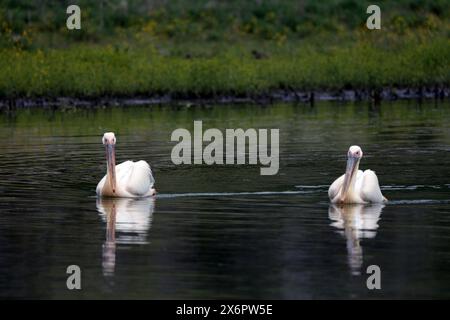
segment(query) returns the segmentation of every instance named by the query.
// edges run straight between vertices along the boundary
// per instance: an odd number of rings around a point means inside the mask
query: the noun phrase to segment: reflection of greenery
[[[107,130],[116,130],[122,134],[137,134],[150,131],[158,134],[162,132],[166,135],[176,128],[183,127],[193,131],[193,120],[203,120],[204,128],[215,127],[220,129],[241,127],[246,128],[255,127],[274,128],[278,127],[282,128],[291,127],[296,130],[308,130],[325,132],[332,131],[329,126],[347,127],[350,135],[353,129],[349,124],[357,120],[358,130],[371,128],[379,129],[389,125],[392,131],[396,124],[421,123],[429,127],[446,127],[449,117],[449,108],[444,105],[433,109],[431,105],[415,106],[406,101],[399,101],[392,103],[387,103],[375,110],[367,109],[367,104],[346,104],[319,102],[313,108],[291,104],[276,104],[269,108],[262,107],[256,108],[251,105],[224,106],[211,108],[166,106],[162,107],[154,106],[150,109],[146,107],[126,107],[66,109],[62,108],[53,111],[37,108],[16,110],[12,113],[0,113],[0,126],[5,134],[9,134],[11,129],[16,130],[29,130],[43,136],[76,135],[97,135]],[[21,137],[28,139],[29,135],[24,132]],[[416,126],[412,125],[410,130],[416,130]]]
[[[418,105],[407,100],[383,104],[374,110],[367,104],[348,104],[317,102],[313,108],[304,105],[276,104],[269,107],[252,105],[230,105],[210,107],[174,107],[170,106],[90,108],[62,109],[52,110],[41,108],[19,109],[12,112],[0,113],[0,153],[3,157],[3,169],[14,168],[18,160],[27,162],[44,155],[56,163],[62,156],[65,162],[61,168],[70,171],[80,169],[77,173],[82,179],[75,188],[91,195],[104,171],[104,150],[101,146],[101,137],[104,132],[111,130],[115,132],[118,139],[118,161],[146,159],[155,170],[157,183],[162,192],[187,192],[186,186],[174,185],[170,177],[181,175],[188,181],[192,181],[195,191],[205,192],[204,186],[218,166],[204,167],[200,166],[182,167],[174,166],[170,159],[171,149],[177,143],[169,141],[171,134],[175,128],[186,128],[193,132],[193,120],[203,120],[203,129],[218,128],[223,132],[227,128],[280,128],[280,158],[283,174],[271,177],[275,185],[270,185],[271,190],[285,190],[292,187],[292,181],[299,181],[303,184],[310,183],[299,168],[312,162],[316,168],[327,167],[322,161],[330,162],[329,157],[320,157],[324,145],[328,154],[334,154],[333,159],[339,159],[330,176],[310,175],[313,181],[328,181],[345,170],[345,152],[351,144],[357,144],[368,150],[364,163],[364,168],[383,168],[384,177],[390,175],[384,170],[390,170],[395,178],[398,170],[404,171],[410,155],[409,151],[434,161],[425,150],[430,148],[438,152],[450,144],[450,132],[447,128],[450,120],[450,107],[444,104],[435,106],[433,101]],[[255,167],[241,176],[243,166],[229,168],[232,181],[242,181],[243,189],[233,183],[220,189],[220,183],[210,191],[234,191],[238,190],[255,191],[246,188],[242,177],[250,174],[259,177],[259,169]],[[403,154],[396,164],[385,158],[385,152]],[[49,170],[47,162],[39,160],[38,168],[31,166],[30,170]],[[252,185],[256,190],[267,191],[268,185],[264,183],[258,186]],[[278,189],[280,181],[288,177],[289,183]],[[214,177],[220,180],[225,179],[220,170]],[[427,177],[422,175],[415,183],[422,184]],[[382,178],[385,184],[394,183]],[[442,167],[433,163],[437,171]],[[19,157],[22,152],[30,157]],[[52,178],[60,181],[59,175]],[[395,183],[410,183],[403,180]],[[447,177],[438,172],[439,177]],[[377,161],[377,166],[370,165]]]
[[[37,2],[0,0],[0,96],[11,98],[19,96],[83,96],[153,94],[167,93],[177,96],[210,96],[218,94],[242,95],[260,93],[275,89],[339,89],[344,87],[367,88],[396,85],[411,86],[448,84],[450,73],[450,45],[448,40],[450,15],[449,1],[408,0],[395,1],[379,1],[382,11],[382,31],[369,31],[365,29],[366,9],[370,1],[343,0],[324,1],[300,0],[277,1],[273,0],[249,1],[181,1],[145,0],[73,1],[82,7],[82,31],[68,32],[65,27],[65,3],[41,1]]]

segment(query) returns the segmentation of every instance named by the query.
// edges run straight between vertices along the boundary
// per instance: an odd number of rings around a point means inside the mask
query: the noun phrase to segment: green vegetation
[[[82,31],[68,31],[65,27],[65,9],[67,5],[64,1],[18,1],[0,0],[0,96],[4,98],[27,97],[56,97],[61,96],[84,97],[170,94],[174,96],[198,96],[263,94],[272,90],[282,89],[286,90],[339,89],[345,88],[372,89],[389,86],[411,87],[430,86],[448,86],[450,81],[450,3],[446,1],[410,0],[376,2],[382,8],[382,30],[369,31],[365,28],[367,1],[352,0],[300,1],[255,0],[242,3],[238,1],[182,1],[146,0],[74,1],[82,8]]]

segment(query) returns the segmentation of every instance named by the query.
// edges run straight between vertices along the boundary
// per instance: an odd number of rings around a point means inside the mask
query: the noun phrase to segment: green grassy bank
[[[127,9],[128,15],[120,15],[115,7],[102,7],[102,15],[87,2],[79,1],[87,17],[81,31],[66,31],[64,17],[55,13],[63,7],[46,6],[47,22],[35,15],[36,8],[20,7],[21,1],[14,2],[2,1],[0,44],[0,98],[4,99],[65,96],[82,97],[153,95],[169,94],[175,97],[208,97],[220,95],[256,95],[278,90],[308,91],[312,90],[375,89],[386,87],[448,87],[450,82],[449,5],[444,2],[417,1],[381,2],[388,10],[383,16],[382,30],[369,31],[365,27],[365,3],[356,1],[325,1],[319,5],[311,1],[249,1],[243,7],[231,0],[228,5],[215,1],[184,2],[142,1]]]

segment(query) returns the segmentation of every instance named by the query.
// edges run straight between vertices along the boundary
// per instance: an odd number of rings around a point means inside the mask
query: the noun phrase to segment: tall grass
[[[321,32],[338,32],[342,30],[353,30],[363,25],[367,17],[366,9],[373,1],[365,0],[246,0],[122,0],[72,0],[69,4],[78,4],[82,10],[82,29],[77,32],[67,32],[65,26],[67,1],[0,0],[0,46],[17,41],[27,44],[26,35],[33,37],[31,44],[36,46],[43,45],[57,46],[75,41],[101,42],[105,39],[115,38],[124,33],[134,33],[142,31],[158,38],[181,40],[187,38],[205,41],[220,41],[227,38],[248,35],[256,38],[283,41],[311,36]],[[430,19],[447,22],[450,18],[450,2],[446,0],[380,0],[375,3],[381,7],[384,27],[391,25],[398,29],[426,27]]]
[[[196,96],[261,94],[275,89],[296,90],[357,88],[373,89],[388,86],[450,85],[450,2],[442,0],[419,0],[379,1],[382,11],[382,30],[369,32],[364,26],[369,0],[252,0],[248,1],[190,0],[145,0],[71,1],[82,7],[82,31],[68,31],[65,27],[65,1],[41,1],[34,3],[24,0],[0,0],[0,96],[4,98],[50,96],[94,97],[108,95],[144,95],[167,94],[178,96]]]
[[[122,50],[109,46],[101,47],[84,46],[63,50],[59,49],[28,51],[17,49],[4,49],[0,51],[0,96],[5,97],[67,96],[88,97],[110,95],[144,95],[166,94],[192,96],[205,96],[229,94],[237,95],[256,94],[276,89],[287,89],[308,90],[313,89],[370,88],[389,86],[448,85],[450,81],[450,42],[446,39],[437,39],[424,42],[413,41],[389,48],[381,47],[369,42],[358,42],[347,47],[337,46],[319,48],[305,45],[287,49],[279,48],[266,57],[257,60],[245,47],[231,47],[211,57],[186,57],[174,55],[163,55],[151,47]]]

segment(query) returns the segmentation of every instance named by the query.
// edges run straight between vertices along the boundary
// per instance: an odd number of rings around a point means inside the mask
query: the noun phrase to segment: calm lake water
[[[18,298],[54,298],[73,299],[88,298],[203,299],[224,298],[288,299],[307,298],[450,298],[450,104],[442,103],[390,102],[374,108],[364,104],[319,103],[312,107],[303,105],[180,107],[122,107],[87,109],[28,109],[0,113],[0,296]],[[170,156],[174,142],[169,141],[172,131],[177,128],[193,129],[193,120],[203,120],[203,128],[280,128],[280,170],[276,176],[260,176],[259,165],[173,165]],[[155,199],[100,200],[95,197],[95,186],[105,173],[104,149],[101,142],[103,132],[112,130],[117,136],[117,161],[145,159],[152,165],[159,194]],[[341,208],[329,206],[327,186],[345,170],[346,152],[351,144],[359,144],[365,153],[360,168],[376,170],[388,203],[384,206],[348,206]],[[82,291],[66,289],[66,268],[74,263],[82,269]],[[377,264],[381,269],[381,290],[368,290],[366,268]]]

